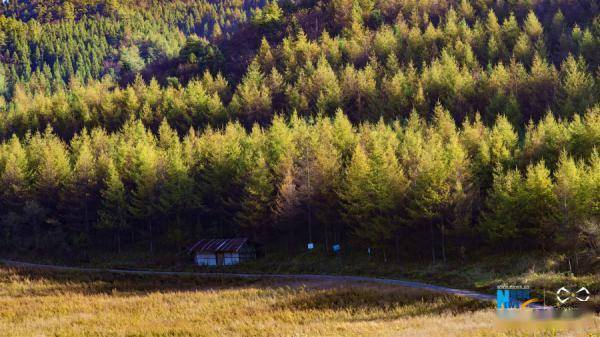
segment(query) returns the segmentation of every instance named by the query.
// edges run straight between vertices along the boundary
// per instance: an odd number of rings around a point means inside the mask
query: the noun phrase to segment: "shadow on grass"
[[[480,301],[463,297],[399,287],[387,287],[383,288],[371,286],[361,287],[352,286],[348,287],[341,286],[336,288],[310,291],[301,291],[286,301],[274,305],[278,308],[296,310],[322,310],[345,311],[356,314],[358,320],[391,320],[403,317],[414,317],[418,316],[447,314],[453,315],[493,308],[491,302]]]
[[[55,271],[10,267],[1,267],[0,272],[0,295],[17,297],[22,296],[45,296],[72,293],[87,295],[104,294],[119,296],[139,295],[158,292],[166,293],[173,292],[234,288],[240,288],[252,286],[268,286],[268,282],[263,280],[244,278],[237,278],[155,275],[138,275],[101,272]]]
[[[377,286],[369,283],[355,284],[319,280],[279,279],[255,279],[228,277],[212,277],[122,274],[102,272],[54,271],[16,268],[0,268],[0,296],[20,297],[45,296],[62,296],[67,294],[86,295],[106,295],[118,297],[137,296],[154,293],[179,293],[189,291],[227,290],[258,288],[266,290],[269,296],[278,295],[271,308],[277,310],[308,311],[345,311],[350,313],[353,321],[392,320],[404,317],[411,317],[446,314],[457,314],[490,308],[491,304],[466,298],[397,286]]]

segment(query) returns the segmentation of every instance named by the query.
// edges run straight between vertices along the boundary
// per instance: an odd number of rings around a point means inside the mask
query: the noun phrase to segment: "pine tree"
[[[152,254],[155,248],[154,239],[156,228],[155,217],[157,213],[158,194],[157,192],[159,181],[159,174],[158,170],[159,162],[158,154],[156,150],[151,144],[143,143],[139,143],[135,148],[132,177],[135,188],[132,193],[132,199],[130,205],[129,210],[134,219],[146,226],[145,233],[148,238],[149,244],[149,250]]]
[[[509,51],[514,46],[516,42],[519,37],[520,32],[521,32],[517,21],[514,13],[511,13],[508,18],[506,18],[502,24],[502,34],[504,43]]]
[[[7,144],[0,148],[4,151],[0,151],[0,167],[2,168],[0,172],[0,186],[2,186],[2,205],[8,209],[16,207],[22,203],[27,194],[27,177],[28,161],[25,149],[19,139],[13,135]]]
[[[527,16],[524,25],[524,29],[527,34],[533,41],[537,41],[542,35],[543,31],[543,27],[539,21],[537,17],[533,11],[530,11]]]
[[[260,122],[264,121],[271,116],[271,93],[269,87],[264,84],[264,75],[261,71],[257,62],[253,62],[248,69],[248,71],[235,93],[230,104],[230,108],[233,114],[245,122],[246,125],[250,125],[256,122]]]
[[[586,245],[593,252],[600,253],[600,220],[600,199],[597,197],[600,193],[600,156],[598,152],[594,151],[591,156],[590,160],[590,164],[583,177],[582,182],[583,189],[580,192],[581,199],[583,202],[580,206],[586,213],[585,219],[578,223],[577,228],[581,234],[582,244]]]
[[[183,223],[186,212],[191,208],[192,192],[193,183],[189,174],[189,170],[183,159],[183,151],[179,137],[175,131],[164,120],[159,129],[159,142],[165,161],[164,175],[161,182],[159,190],[159,196],[157,202],[157,207],[162,216],[164,222],[168,224],[167,230],[169,241],[177,246],[180,250],[186,234]]]
[[[16,248],[18,242],[22,240],[29,232],[24,226],[24,219],[20,214],[28,196],[27,172],[28,162],[25,150],[23,146],[17,137],[13,136],[8,143],[0,147],[0,210],[0,224],[2,228],[4,243],[1,245],[6,248]]]
[[[530,65],[532,60],[533,54],[533,47],[530,38],[525,33],[521,33],[518,38],[514,47],[513,52],[514,57],[520,62],[526,65]]]
[[[124,185],[113,161],[110,158],[108,159],[106,176],[104,179],[104,188],[101,192],[102,199],[100,208],[98,213],[99,217],[98,228],[108,230],[115,235],[117,250],[120,253],[122,246],[122,233],[130,228],[127,221],[128,217],[128,209],[127,211],[128,201]]]
[[[295,175],[293,166],[289,165],[285,171],[285,174],[277,190],[277,194],[274,205],[274,212],[277,230],[286,234],[287,247],[289,253],[292,238],[291,237],[292,233],[297,221],[297,218],[300,213],[301,198],[295,183]]]
[[[62,8],[62,15],[64,20],[69,21],[73,21],[75,18],[75,10],[73,4],[69,1],[67,1],[63,3]]]
[[[376,202],[371,196],[373,189],[371,185],[370,177],[372,173],[370,164],[366,153],[362,145],[357,145],[355,149],[350,162],[346,171],[346,178],[340,196],[344,209],[344,219],[357,237],[365,241],[370,245],[377,244],[381,234],[387,239],[390,233],[377,233],[376,229],[372,228],[369,219]]]
[[[333,120],[333,142],[340,154],[341,166],[346,167],[350,160],[358,142],[358,138],[352,124],[342,110],[338,109]]]
[[[523,236],[535,237],[539,238],[538,243],[544,250],[555,241],[557,227],[556,219],[552,207],[556,202],[556,198],[553,192],[553,183],[549,172],[543,160],[537,164],[528,166],[524,186],[525,190],[524,197],[525,201],[521,209],[520,230]]]
[[[325,57],[321,57],[317,63],[317,67],[314,72],[310,77],[307,90],[310,90],[309,95],[311,103],[315,105],[318,111],[330,114],[340,106],[341,89],[335,74]]]
[[[52,134],[52,129],[47,129],[43,136],[38,134],[32,139],[29,151],[33,174],[32,177],[34,182],[33,195],[30,211],[38,215],[42,214],[47,218],[35,220],[34,224],[35,241],[34,246],[38,249],[63,249],[66,245],[64,238],[65,230],[64,225],[57,210],[60,202],[60,197],[70,179],[71,169],[67,150],[64,143]]]
[[[262,28],[270,31],[276,28],[280,23],[282,19],[283,15],[283,11],[279,6],[277,0],[273,0],[266,2],[262,9],[257,9],[253,11],[252,19],[252,23]]]
[[[261,153],[258,153],[249,170],[244,189],[244,196],[242,200],[241,209],[238,215],[238,219],[240,226],[250,229],[254,240],[260,237],[260,234],[265,232],[269,227],[271,219],[271,213],[274,191],[273,186],[272,177],[264,157]]]
[[[79,136],[71,142],[71,146],[76,145],[76,151],[72,173],[69,180],[65,182],[65,189],[62,196],[61,205],[64,209],[65,214],[64,217],[74,232],[76,242],[82,247],[89,248],[92,239],[91,234],[92,224],[95,219],[97,205],[98,185],[96,169],[96,161],[92,153],[89,135],[85,134]]]
[[[373,139],[370,145],[372,151],[369,156],[361,145],[357,145],[346,172],[346,180],[340,193],[344,208],[344,216],[355,237],[364,242],[370,247],[383,249],[384,259],[387,258],[385,247],[396,233],[399,222],[397,211],[401,200],[404,196],[406,185],[404,174],[398,164],[392,144],[388,143],[389,139]]]
[[[557,202],[554,211],[559,219],[560,226],[557,232],[558,241],[561,245],[569,247],[577,244],[579,240],[573,240],[577,235],[576,225],[586,220],[584,214],[587,205],[582,194],[584,190],[582,184],[585,174],[581,167],[576,164],[574,160],[563,151],[560,156],[557,168],[554,176],[556,183],[553,190]]]
[[[275,65],[275,59],[270,46],[266,38],[263,36],[257,55],[257,60],[261,66],[262,71],[266,73],[270,72]]]
[[[576,113],[580,113],[591,107],[594,101],[594,95],[595,85],[593,77],[588,71],[584,60],[581,57],[578,61],[570,54],[563,63],[559,74],[560,80],[559,90],[561,115],[565,117],[569,117]]]
[[[499,168],[494,175],[493,186],[486,201],[487,210],[483,216],[481,227],[486,236],[495,243],[519,242],[513,239],[521,239],[520,224],[522,208],[524,205],[523,179],[519,170],[512,170],[504,172]]]

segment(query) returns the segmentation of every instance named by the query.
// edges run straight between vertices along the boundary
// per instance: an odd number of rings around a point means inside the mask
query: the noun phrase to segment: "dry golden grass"
[[[49,273],[0,268],[0,336],[198,336],[585,336],[600,335],[600,323],[597,318],[586,322],[578,322],[576,328],[547,328],[541,331],[499,330],[491,303],[482,303],[462,298],[391,286],[382,287],[365,284],[336,284],[312,281],[276,281],[205,279],[192,278],[119,276],[103,274]]]

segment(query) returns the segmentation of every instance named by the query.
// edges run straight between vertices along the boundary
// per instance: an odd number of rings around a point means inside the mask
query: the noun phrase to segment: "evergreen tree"
[[[566,152],[562,152],[554,177],[556,182],[554,186],[554,192],[557,202],[554,212],[558,216],[560,225],[557,235],[559,243],[568,247],[574,245],[578,244],[577,240],[572,240],[572,238],[577,237],[577,232],[576,228],[577,224],[585,220],[586,201],[582,194],[584,190],[581,184],[585,174],[581,166],[578,166],[572,158],[567,156]]]
[[[260,70],[257,62],[253,62],[250,66],[246,75],[239,86],[231,101],[230,108],[233,114],[249,125],[255,122],[260,122],[265,120],[271,116],[271,93],[268,86],[265,85],[264,79],[264,75]]]
[[[125,187],[114,163],[112,159],[108,159],[106,176],[103,183],[105,188],[101,191],[102,200],[101,205],[98,213],[99,217],[98,228],[107,230],[114,234],[118,253],[121,251],[122,243],[122,233],[130,228],[127,221],[128,217],[128,209],[127,211],[128,202]]]
[[[522,238],[519,225],[523,205],[524,207],[523,184],[523,179],[520,172],[516,170],[511,170],[507,172],[497,170],[494,175],[494,180],[492,189],[486,202],[487,210],[483,217],[482,230],[492,241],[497,243],[504,242],[514,242]]]
[[[66,184],[61,203],[65,213],[64,218],[74,232],[75,245],[87,248],[90,246],[92,225],[95,220],[97,202],[96,197],[98,194],[98,185],[96,169],[96,161],[91,150],[89,136],[84,134],[71,142],[77,146],[73,168],[69,181],[65,182]]]
[[[594,101],[594,96],[595,84],[592,75],[587,72],[585,61],[581,58],[577,61],[570,54],[561,66],[560,75],[560,99],[561,115],[566,117],[571,116],[576,113],[580,113],[591,107]]]
[[[148,240],[150,253],[154,253],[155,247],[156,217],[157,213],[159,176],[159,159],[158,154],[154,147],[150,144],[144,143],[139,143],[134,149],[133,165],[131,175],[135,188],[132,193],[132,199],[129,207],[129,211],[133,217],[141,225],[137,228],[143,233]]]
[[[251,231],[253,239],[259,238],[261,233],[264,235],[265,230],[269,228],[270,222],[272,219],[271,213],[274,190],[273,186],[272,177],[264,157],[260,152],[253,162],[252,166],[249,168],[247,180],[244,190],[244,195],[241,206],[241,210],[238,216],[239,220],[240,226],[247,228]]]
[[[0,220],[4,241],[3,248],[17,248],[16,243],[22,240],[32,232],[23,225],[25,220],[20,213],[29,195],[28,191],[27,176],[28,162],[26,152],[18,138],[13,136],[9,143],[0,148],[0,189],[2,192],[0,194]]]
[[[522,215],[520,220],[521,232],[524,236],[534,237],[538,237],[539,244],[545,249],[551,245],[555,240],[556,230],[556,221],[552,206],[556,202],[556,198],[553,192],[553,184],[550,173],[542,160],[539,164],[528,166],[524,183],[525,192],[524,195],[525,203],[521,209]]]
[[[159,129],[159,145],[165,160],[164,177],[160,187],[157,208],[162,213],[163,221],[168,223],[167,234],[170,242],[174,244],[181,250],[181,248],[187,233],[183,224],[187,212],[191,207],[192,181],[189,175],[189,170],[183,159],[183,151],[179,137],[175,131],[169,127],[169,125],[164,120]]]

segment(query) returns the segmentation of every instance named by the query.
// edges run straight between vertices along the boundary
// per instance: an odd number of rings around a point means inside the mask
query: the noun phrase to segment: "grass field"
[[[457,288],[477,290],[483,292],[493,292],[498,284],[527,284],[534,288],[555,290],[564,285],[576,284],[584,285],[594,293],[600,294],[600,257],[596,257],[592,263],[588,262],[585,267],[577,268],[573,261],[573,272],[570,272],[567,256],[557,254],[518,254],[478,255],[467,257],[463,260],[455,258],[445,263],[431,264],[429,260],[408,260],[384,262],[380,259],[359,254],[343,255],[336,258],[322,251],[306,252],[292,254],[278,253],[236,266],[215,267],[201,268],[193,264],[191,256],[183,255],[174,256],[167,253],[160,254],[161,259],[137,251],[118,254],[108,254],[104,251],[97,255],[88,262],[50,259],[45,260],[37,256],[28,259],[20,256],[13,257],[17,260],[38,263],[57,264],[109,268],[168,270],[199,272],[223,272],[293,274],[317,274],[373,276],[399,279],[414,280]]]
[[[600,336],[600,320],[597,318],[577,323],[575,327],[556,326],[544,328],[540,331],[530,331],[512,327],[499,328],[492,304],[451,296],[391,286],[382,287],[365,284],[334,284],[330,282],[292,280],[278,281],[177,277],[122,276],[111,274],[85,274],[79,273],[30,271],[2,268],[0,272],[0,336],[241,336]]]

